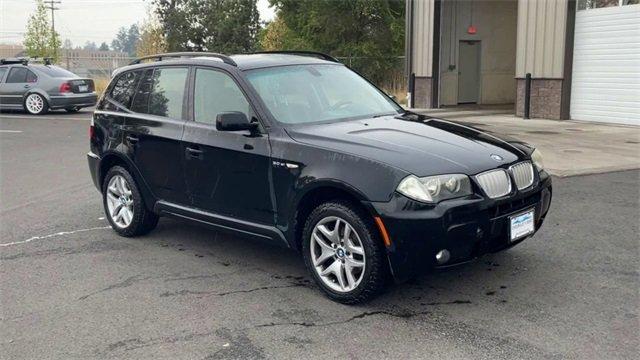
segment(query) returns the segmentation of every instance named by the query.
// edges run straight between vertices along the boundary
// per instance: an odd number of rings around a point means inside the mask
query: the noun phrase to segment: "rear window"
[[[33,67],[39,71],[51,77],[58,78],[70,78],[77,77],[77,75],[62,68],[56,66],[48,65],[49,66],[43,65],[34,65]]]
[[[127,72],[119,76],[115,82],[109,94],[109,97],[116,102],[128,109],[130,107],[133,96],[134,95],[141,71],[134,71],[130,72]]]

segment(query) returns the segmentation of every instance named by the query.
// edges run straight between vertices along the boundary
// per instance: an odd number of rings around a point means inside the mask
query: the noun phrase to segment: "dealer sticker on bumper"
[[[523,237],[529,235],[533,233],[535,229],[534,220],[534,210],[532,210],[510,217],[510,241],[514,241]]]

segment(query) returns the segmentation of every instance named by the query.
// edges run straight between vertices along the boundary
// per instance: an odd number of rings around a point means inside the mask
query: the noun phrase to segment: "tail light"
[[[62,83],[59,88],[60,93],[72,92],[72,87],[70,83],[68,82],[64,82],[66,83]]]
[[[89,128],[89,136],[90,140],[94,140],[95,136],[95,129],[94,125],[91,125]]]

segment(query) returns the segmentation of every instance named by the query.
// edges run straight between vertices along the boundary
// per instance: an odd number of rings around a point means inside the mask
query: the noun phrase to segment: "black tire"
[[[103,205],[106,217],[114,230],[120,235],[126,237],[133,237],[143,235],[148,233],[156,227],[159,217],[150,210],[146,208],[141,194],[135,181],[129,172],[124,168],[120,166],[114,166],[107,172],[102,185]],[[107,202],[108,185],[111,179],[117,175],[121,176],[126,180],[131,192],[131,197],[133,201],[133,216],[129,225],[125,227],[117,225],[109,212]]]
[[[384,246],[372,218],[359,208],[348,201],[334,200],[320,205],[310,213],[306,221],[302,235],[302,247],[305,264],[315,281],[328,297],[335,301],[346,304],[355,304],[367,301],[376,296],[386,287],[389,275]],[[311,240],[313,229],[321,220],[331,216],[336,216],[349,223],[359,236],[366,258],[366,264],[362,279],[355,289],[348,292],[341,292],[335,291],[323,283],[312,262],[311,247]]]
[[[23,103],[23,107],[26,112],[32,115],[43,115],[47,113],[49,109],[48,103],[46,99],[41,95],[37,93],[31,93],[26,96],[24,101]],[[28,102],[29,97],[36,97],[40,99],[43,103],[42,109],[39,111],[31,111],[27,105],[27,100]]]
[[[80,108],[78,107],[72,107],[68,108],[65,108],[66,112],[71,113],[75,113],[79,112]]]

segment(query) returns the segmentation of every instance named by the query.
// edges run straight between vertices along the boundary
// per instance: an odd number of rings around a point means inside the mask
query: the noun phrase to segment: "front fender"
[[[376,161],[349,154],[339,152],[294,141],[285,134],[271,133],[270,140],[272,151],[272,168],[271,172],[273,188],[273,198],[276,205],[276,226],[288,236],[288,240],[295,242],[293,225],[297,210],[306,194],[318,188],[327,187],[340,190],[347,193],[364,204],[374,201],[380,202],[389,201],[397,185],[409,173]]]

